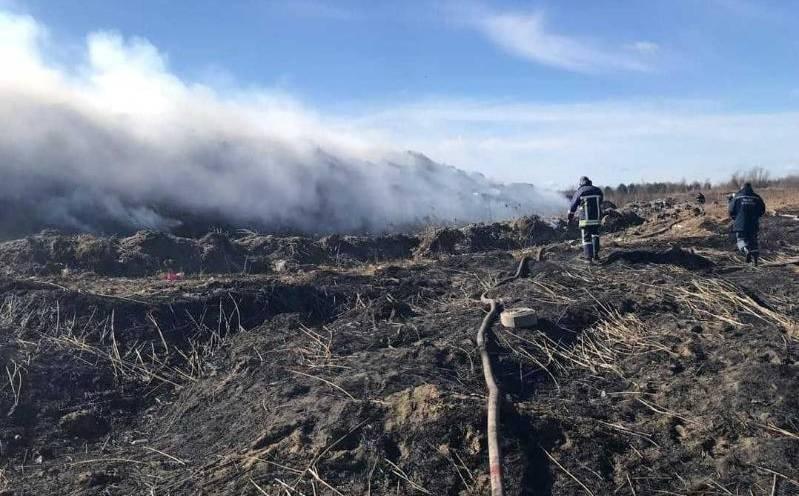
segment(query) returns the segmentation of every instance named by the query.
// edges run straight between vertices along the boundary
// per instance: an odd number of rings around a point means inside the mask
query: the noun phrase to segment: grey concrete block
[[[528,308],[511,308],[503,311],[500,318],[502,325],[509,328],[525,328],[534,326],[538,323],[538,319],[533,309]]]

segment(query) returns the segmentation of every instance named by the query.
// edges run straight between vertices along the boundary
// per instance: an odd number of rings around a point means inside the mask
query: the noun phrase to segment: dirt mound
[[[348,236],[334,235],[330,235],[319,240],[318,244],[327,254],[327,256],[337,261],[344,261],[349,260],[358,261],[366,259],[368,251],[358,244],[356,240]]]
[[[374,237],[328,236],[317,241],[306,237],[286,237],[249,233],[236,237],[223,233],[210,233],[198,239],[185,238],[158,231],[141,231],[125,238],[107,238],[90,235],[65,235],[55,232],[46,232],[20,240],[0,243],[0,266],[8,273],[22,274],[57,275],[65,271],[93,273],[106,276],[140,277],[154,275],[169,271],[191,274],[244,273],[254,274],[267,273],[277,268],[284,271],[325,264],[353,264],[410,258],[419,241],[417,237],[405,235],[394,235]]]
[[[609,264],[622,260],[634,264],[662,264],[678,266],[691,270],[707,270],[713,268],[715,264],[710,260],[702,256],[689,251],[684,250],[678,247],[673,247],[665,250],[653,250],[641,249],[633,250],[615,251],[609,254],[604,263]]]
[[[327,254],[332,263],[337,264],[349,262],[375,262],[408,258],[412,257],[413,251],[419,244],[419,239],[411,235],[394,235],[374,237],[330,235],[319,240],[318,244]]]
[[[540,245],[552,242],[561,239],[565,227],[561,225],[553,225],[553,223],[547,222],[537,216],[526,216],[515,220],[510,224],[514,231],[525,245]]]
[[[272,235],[249,234],[234,241],[246,254],[248,262],[248,267],[252,268],[254,272],[259,272],[265,269],[275,268],[279,270],[285,270],[292,267],[321,264],[327,261],[327,253],[317,244],[312,239],[298,236],[288,237],[281,237]]]
[[[120,267],[117,241],[113,238],[99,238],[92,235],[82,235],[68,236],[53,232],[44,232],[39,235],[29,237],[24,239],[0,243],[0,263],[9,272],[40,274],[59,274],[65,269],[97,272],[103,274],[111,274],[117,272]]]
[[[90,272],[100,275],[137,277],[156,274],[169,270],[188,273],[213,272],[241,272],[245,256],[224,234],[210,234],[198,240],[178,237],[167,233],[152,231],[141,231],[123,239],[98,237],[91,235],[65,235],[47,232],[21,240],[0,243],[0,263],[9,272],[28,274],[59,274],[65,271]]]
[[[472,253],[496,250],[509,250],[518,249],[521,245],[520,241],[511,227],[505,224],[496,223],[492,224],[470,226],[462,229],[463,237],[461,241],[456,244],[457,251],[463,253]]]
[[[464,241],[466,237],[460,230],[449,228],[443,228],[431,231],[421,236],[421,240],[418,246],[414,252],[415,255],[424,257],[429,256],[435,256],[441,254],[452,254],[456,253],[458,244]]]
[[[695,208],[692,204],[685,202],[680,203],[675,198],[665,198],[641,203],[629,203],[624,206],[623,210],[630,210],[642,217],[651,220],[675,218],[679,216],[682,210]]]
[[[418,237],[401,234],[395,234],[370,238],[358,237],[354,243],[357,246],[362,246],[367,249],[367,260],[389,260],[406,259],[411,257],[415,248],[421,243]]]
[[[639,216],[634,210],[628,209],[620,210],[610,209],[605,211],[602,220],[602,226],[604,231],[609,232],[614,232],[623,230],[632,227],[638,226],[644,223],[645,219]]]
[[[122,267],[122,275],[137,276],[154,274],[168,270],[191,273],[199,272],[201,267],[201,251],[197,242],[193,240],[155,231],[140,231],[132,236],[121,239],[119,243],[119,260]]]
[[[699,224],[698,227],[713,234],[720,235],[730,235],[730,226],[729,222],[719,220],[715,218],[709,217],[704,217]]]
[[[199,239],[201,270],[204,272],[219,273],[236,273],[245,271],[247,268],[247,256],[241,248],[233,243],[227,235],[220,233],[210,233]],[[250,266],[250,273],[254,272]]]
[[[241,245],[230,239],[228,235],[221,233],[210,233],[198,239],[184,238],[161,232],[149,231],[139,231],[135,235],[119,240],[119,246],[121,271],[120,275],[133,276],[150,275],[165,271],[183,272],[187,274],[204,273],[237,273],[245,271],[249,273],[260,273],[268,271],[269,266],[258,265],[258,257],[250,254]]]
[[[567,232],[562,226],[556,227],[536,216],[520,218],[513,222],[471,225],[459,229],[444,228],[417,235],[350,236],[332,235],[317,239],[300,236],[283,236],[245,232],[235,235],[215,231],[198,238],[186,238],[163,232],[145,230],[124,238],[107,238],[90,235],[66,235],[49,231],[20,240],[0,243],[0,266],[9,274],[57,275],[68,272],[88,272],[103,276],[132,277],[150,276],[170,272],[193,274],[257,274],[309,270],[317,266],[348,266],[446,254],[478,253],[499,250],[513,250],[547,243],[565,236]]]
[[[101,274],[110,274],[119,269],[118,250],[114,238],[99,238],[89,235],[79,235],[74,238],[73,251],[69,250],[60,255],[53,254],[53,259],[59,259],[68,268],[76,268],[86,270],[92,270]]]
[[[567,233],[565,225],[555,226],[537,216],[529,216],[517,219],[512,222],[470,225],[460,229],[444,228],[429,232],[421,236],[419,245],[414,252],[418,256],[434,256],[440,254],[459,254],[488,252],[498,250],[515,250],[534,245],[542,245],[563,238]]]

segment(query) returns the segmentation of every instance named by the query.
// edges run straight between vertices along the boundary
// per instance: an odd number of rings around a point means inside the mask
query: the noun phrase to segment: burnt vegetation
[[[628,204],[607,211],[604,259],[598,265],[577,264],[577,233],[560,222],[530,217],[512,222],[428,230],[417,235],[290,237],[243,232],[213,233],[197,239],[147,231],[121,238],[48,232],[0,244],[0,368],[0,495],[56,494],[484,495],[489,487],[485,384],[475,334],[486,312],[479,297],[487,291],[506,308],[533,308],[538,322],[525,330],[494,325],[487,347],[501,394],[499,431],[506,495],[786,495],[799,493],[799,308],[796,304],[799,225],[791,216],[769,215],[762,221],[762,267],[748,267],[732,252],[722,205],[697,206],[686,197]],[[525,255],[531,260],[511,279]]]

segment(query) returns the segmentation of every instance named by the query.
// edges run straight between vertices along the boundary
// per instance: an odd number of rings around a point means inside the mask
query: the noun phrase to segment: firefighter
[[[701,192],[699,192],[696,196],[696,202],[701,205],[705,204],[706,200],[706,199],[703,193]]]
[[[568,221],[571,222],[579,208],[579,226],[581,230],[584,255],[585,259],[590,262],[599,258],[600,242],[599,234],[602,210],[601,205],[603,201],[603,193],[601,189],[593,185],[590,179],[584,176],[580,178],[579,186],[573,197],[568,214]]]
[[[754,192],[751,183],[747,183],[730,200],[728,206],[729,215],[733,220],[733,230],[736,234],[738,250],[746,257],[746,262],[757,265],[759,254],[758,238],[759,220],[765,213],[766,209],[765,204],[761,197]]]

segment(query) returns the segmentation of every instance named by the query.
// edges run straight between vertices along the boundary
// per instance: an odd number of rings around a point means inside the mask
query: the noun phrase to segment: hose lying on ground
[[[476,339],[481,358],[481,363],[488,392],[487,407],[487,440],[489,456],[489,470],[492,496],[503,496],[503,486],[501,465],[502,461],[499,440],[498,431],[500,400],[500,392],[494,377],[490,359],[487,349],[486,335],[502,310],[501,302],[487,297],[487,291],[481,295],[481,303],[490,307],[489,311],[484,318],[478,331]],[[494,285],[492,289],[517,279],[526,275],[528,256],[523,256],[514,275],[501,280]],[[540,260],[542,252],[538,252]]]
[[[489,312],[484,318],[481,326],[477,334],[477,345],[479,349],[484,376],[488,391],[487,410],[487,436],[489,456],[489,470],[492,496],[503,496],[503,491],[501,464],[501,453],[498,438],[499,399],[500,395],[499,389],[494,378],[489,355],[487,351],[485,337],[486,332],[491,326],[499,313],[499,306],[495,300],[486,298],[483,294],[481,302],[490,306]]]

